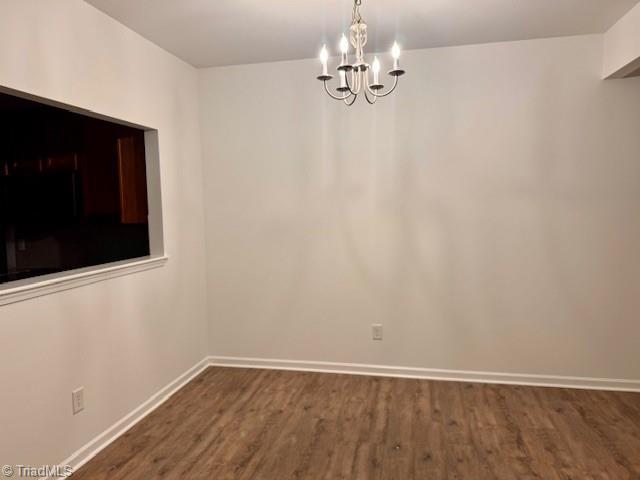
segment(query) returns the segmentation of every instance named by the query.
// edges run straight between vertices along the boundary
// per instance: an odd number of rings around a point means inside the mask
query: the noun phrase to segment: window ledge
[[[168,256],[156,256],[130,260],[73,271],[60,273],[55,276],[36,277],[19,282],[30,282],[18,286],[0,287],[0,306],[6,305],[57,292],[76,288],[117,277],[161,267],[167,262]]]

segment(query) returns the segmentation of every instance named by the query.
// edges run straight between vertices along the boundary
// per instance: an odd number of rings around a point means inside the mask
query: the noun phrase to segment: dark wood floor
[[[72,476],[73,480],[91,479],[128,480],[163,478],[169,479],[254,480],[317,479],[330,480],[495,479],[640,479],[640,394],[564,389],[492,385],[311,373],[222,368],[209,368]]]

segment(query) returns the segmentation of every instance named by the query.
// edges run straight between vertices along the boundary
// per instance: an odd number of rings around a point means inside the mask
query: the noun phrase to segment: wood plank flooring
[[[211,367],[206,370],[73,475],[72,480],[96,479],[267,480],[307,479],[311,480],[512,479],[590,479],[607,480],[640,479],[640,394],[565,389],[492,385],[344,375]]]

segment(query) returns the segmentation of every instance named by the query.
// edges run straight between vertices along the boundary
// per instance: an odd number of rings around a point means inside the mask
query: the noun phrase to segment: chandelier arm
[[[378,97],[374,96],[372,101],[369,97],[369,94],[367,90],[365,90],[364,93],[365,98],[368,103],[372,105],[376,103]]]
[[[351,93],[350,93],[347,95],[339,97],[331,93],[327,85],[327,80],[323,81],[324,87],[328,95],[334,99],[339,101],[348,99],[351,95]]]
[[[356,94],[359,94],[362,89],[362,76],[365,73],[359,70],[354,74],[354,75],[356,79]]]
[[[351,95],[357,96],[359,93],[359,88],[357,78],[359,77],[356,77],[357,73],[353,69],[351,74],[352,76],[353,89],[349,82],[349,76],[345,71],[345,82],[347,87],[350,94]]]
[[[344,99],[344,103],[348,106],[352,106],[355,102],[357,98],[358,95],[354,93],[353,98],[350,102],[348,99]]]
[[[384,97],[385,97],[393,92],[396,88],[398,84],[398,76],[394,76],[394,83],[390,90],[384,93],[380,94],[377,93],[372,90],[371,90],[369,86],[367,86],[367,88],[372,95],[379,98]]]
[[[368,103],[372,105],[376,103],[377,99],[377,97],[373,96],[373,100],[372,101],[369,97],[369,92],[371,92],[369,81],[369,75],[365,71],[364,78],[364,87],[363,89],[365,98]]]

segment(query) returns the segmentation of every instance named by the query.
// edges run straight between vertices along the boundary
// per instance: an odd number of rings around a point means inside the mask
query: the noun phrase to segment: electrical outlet
[[[72,410],[74,415],[80,412],[85,409],[84,394],[84,387],[80,387],[72,392]]]
[[[373,340],[376,340],[381,341],[383,338],[383,328],[382,324],[372,324],[372,336]]]

